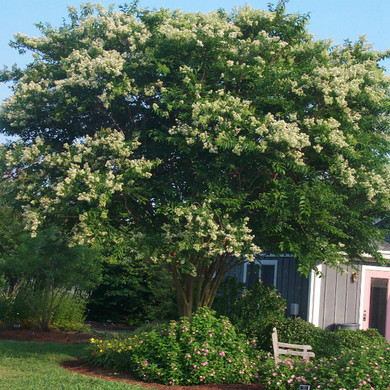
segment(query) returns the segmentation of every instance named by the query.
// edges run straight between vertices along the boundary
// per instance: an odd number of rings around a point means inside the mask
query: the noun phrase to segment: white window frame
[[[260,259],[258,258],[254,260],[254,262],[260,265],[260,268],[258,278],[259,282],[261,279],[261,266],[263,265],[273,265],[274,267],[274,276],[273,285],[276,289],[277,275],[278,259]],[[242,282],[245,283],[247,282],[247,274],[248,262],[245,262],[244,267],[243,274],[243,278]]]
[[[257,261],[260,265],[259,276],[259,280],[261,280],[262,265],[273,265],[274,267],[274,276],[273,285],[275,289],[276,287],[277,278],[278,260],[276,259],[258,259]]]

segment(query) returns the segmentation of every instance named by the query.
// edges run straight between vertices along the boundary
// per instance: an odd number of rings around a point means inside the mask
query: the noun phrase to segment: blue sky
[[[309,29],[318,39],[333,38],[335,43],[342,43],[346,38],[355,41],[361,35],[365,34],[368,41],[374,44],[374,49],[383,50],[390,48],[390,0],[290,0],[286,7],[289,13],[310,13]],[[31,58],[27,55],[19,55],[17,51],[9,47],[8,43],[12,38],[14,33],[20,32],[29,35],[39,34],[33,23],[48,22],[53,25],[61,24],[63,18],[67,16],[67,4],[77,6],[86,1],[78,0],[15,0],[2,2],[0,16],[0,65],[12,66],[13,64],[24,65]],[[264,9],[273,0],[253,0],[249,1],[233,0],[200,0],[196,1],[178,0],[140,0],[140,5],[147,8],[180,8],[186,11],[200,11],[205,12],[221,8],[229,11],[235,6],[242,6],[247,3],[255,8]],[[0,85],[0,101],[6,98],[10,93],[6,85]],[[127,1],[100,0],[104,7],[114,3],[119,5]],[[390,61],[386,61],[387,73],[390,73]],[[0,134],[0,143],[5,141],[5,137]]]

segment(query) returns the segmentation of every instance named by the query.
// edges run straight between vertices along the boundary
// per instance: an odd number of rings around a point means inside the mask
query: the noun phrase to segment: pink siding
[[[390,342],[390,270],[368,270],[365,271],[364,290],[363,315],[362,329],[367,329],[370,325],[370,317],[376,313],[380,313],[383,319],[385,313],[386,315],[384,329],[386,339]],[[371,297],[372,287],[372,283],[377,283],[383,286],[387,284],[387,289],[383,287],[381,301],[377,300],[375,296]]]

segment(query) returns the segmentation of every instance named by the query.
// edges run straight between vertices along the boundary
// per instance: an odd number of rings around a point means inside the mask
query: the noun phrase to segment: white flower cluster
[[[93,137],[87,136],[83,142],[78,142],[73,145],[66,145],[63,152],[52,152],[45,146],[40,138],[30,145],[7,153],[7,166],[22,166],[18,178],[19,193],[17,198],[26,204],[24,215],[27,222],[26,228],[34,232],[45,217],[51,214],[71,213],[72,205],[76,202],[85,202],[89,205],[85,209],[97,211],[101,219],[107,218],[108,214],[107,207],[114,195],[124,191],[128,194],[132,194],[132,186],[135,180],[149,178],[153,163],[143,158],[138,159],[132,158],[133,150],[139,146],[138,141],[128,142],[122,133],[114,130],[106,129],[98,133]],[[88,211],[81,211],[80,226],[76,229],[78,233],[83,232],[83,237],[92,235],[86,220],[90,216]],[[83,210],[81,203],[79,210]]]
[[[246,100],[231,96],[231,93],[225,93],[222,89],[215,92],[210,91],[210,98],[192,104],[192,121],[191,125],[180,123],[169,130],[169,134],[174,135],[183,136],[188,145],[200,142],[203,148],[207,150],[211,153],[218,153],[227,149],[231,149],[235,154],[240,155],[245,146],[247,139],[245,135],[249,131],[256,129],[260,126],[260,122],[251,112],[250,106],[251,102]],[[261,150],[263,145],[258,145]],[[241,134],[243,128],[245,132]]]
[[[173,210],[171,215],[167,216],[168,222],[164,224],[163,229],[164,233],[163,252],[158,254],[159,258],[174,264],[178,261],[184,263],[189,261],[189,259],[198,257],[210,261],[214,261],[222,255],[233,255],[239,258],[245,258],[250,261],[262,250],[253,243],[254,236],[251,234],[251,230],[248,226],[249,218],[239,220],[232,218],[227,214],[220,218],[215,214],[210,206],[210,202],[207,201],[201,204],[183,205],[178,206]],[[169,248],[168,252],[165,248]]]
[[[102,77],[107,77],[108,74],[111,77],[118,77],[122,75],[125,62],[125,60],[121,54],[115,50],[103,50],[102,47],[104,42],[100,40],[96,40],[91,48],[80,50],[73,50],[69,57],[63,60],[67,69],[66,74],[66,78],[56,81],[56,86],[60,88],[65,86],[69,86],[73,87],[78,86],[85,87],[98,88],[100,85]],[[101,53],[96,56],[92,56],[91,54],[92,49],[97,50]]]

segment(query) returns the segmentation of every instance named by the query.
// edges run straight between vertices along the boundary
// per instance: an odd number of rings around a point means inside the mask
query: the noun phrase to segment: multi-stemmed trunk
[[[237,260],[227,255],[223,255],[212,261],[204,261],[198,258],[191,258],[190,261],[195,265],[197,272],[196,276],[182,272],[181,267],[169,264],[169,269],[172,275],[176,291],[179,317],[191,317],[192,312],[203,306],[211,307],[217,294],[218,288],[223,279],[224,275],[232,268],[239,264]]]

